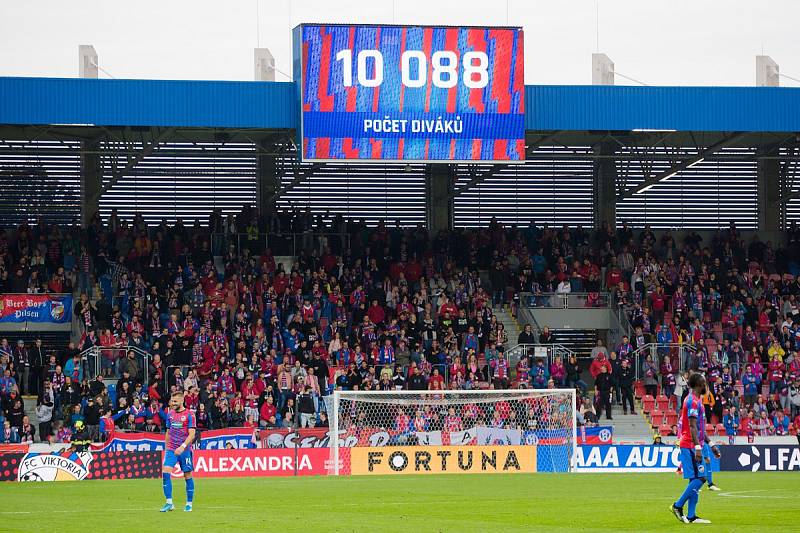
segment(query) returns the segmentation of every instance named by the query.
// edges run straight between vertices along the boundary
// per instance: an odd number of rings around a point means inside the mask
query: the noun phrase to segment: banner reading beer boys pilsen
[[[7,294],[0,297],[0,323],[14,322],[12,323],[28,322],[51,323],[69,323],[72,318],[72,296],[67,294]]]
[[[318,161],[352,159],[390,161],[521,161],[525,159],[524,136],[524,118],[523,31],[517,28],[505,28],[325,25],[301,25],[294,29],[294,78],[300,85],[302,154],[303,160]]]

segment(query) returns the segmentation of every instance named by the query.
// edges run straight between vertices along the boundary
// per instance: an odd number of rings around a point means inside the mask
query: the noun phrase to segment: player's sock
[[[707,484],[710,486],[713,485],[711,464],[707,464],[706,473],[705,471]]]
[[[187,478],[185,481],[186,485],[187,505],[191,505],[193,501],[194,491],[194,478]]]
[[[700,483],[694,486],[693,490],[688,500],[688,511],[686,516],[690,520],[696,517],[696,508],[699,498],[699,491],[703,484],[701,480],[693,480],[693,482],[697,481]]]
[[[172,482],[170,473],[162,473],[162,481],[163,489],[167,504],[172,504]]]
[[[675,506],[681,508],[690,500],[691,496],[697,490],[702,486],[702,482],[698,479],[694,479],[689,482],[686,488],[680,497],[675,503]]]

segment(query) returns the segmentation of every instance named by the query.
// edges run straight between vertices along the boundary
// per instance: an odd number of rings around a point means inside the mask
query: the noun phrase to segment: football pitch
[[[712,525],[685,525],[678,522],[667,509],[686,484],[676,474],[573,474],[445,475],[374,477],[333,477],[197,479],[194,512],[184,513],[185,492],[183,480],[173,482],[176,511],[164,514],[157,512],[163,502],[160,480],[101,480],[55,483],[3,483],[0,487],[0,531],[9,531],[155,531],[213,531],[236,530],[293,532],[298,531],[458,532],[561,531],[677,531],[685,528],[727,532],[800,531],[800,476],[796,473],[720,473],[714,477],[722,492],[702,491],[697,514],[712,521]]]

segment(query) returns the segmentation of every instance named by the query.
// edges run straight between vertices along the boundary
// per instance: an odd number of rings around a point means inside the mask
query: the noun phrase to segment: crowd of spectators
[[[723,426],[727,435],[785,435],[800,428],[800,308],[800,264],[798,229],[794,226],[788,231],[786,246],[774,247],[772,242],[762,242],[755,236],[746,243],[733,223],[727,229],[716,231],[708,244],[694,231],[678,242],[670,230],[658,236],[647,227],[637,234],[626,225],[613,232],[608,226],[593,234],[577,231],[545,231],[533,261],[545,282],[536,280],[524,288],[536,295],[553,292],[609,291],[626,311],[634,333],[609,350],[600,343],[592,352],[591,373],[595,383],[596,402],[588,404],[592,419],[615,403],[633,411],[632,393],[636,385],[630,374],[636,374],[643,382],[643,397],[666,396],[671,407],[677,410],[688,393],[687,382],[690,372],[702,372],[708,377],[709,389],[704,401],[709,421]],[[527,327],[520,336],[520,343],[538,340]],[[541,332],[538,341],[557,342],[548,331]],[[556,253],[561,255],[552,269],[551,262]]]
[[[336,217],[329,223],[307,211],[282,212],[261,220],[247,208],[235,218],[213,213],[207,225],[161,224],[149,227],[140,215],[131,221],[97,218],[84,230],[39,224],[0,231],[0,292],[73,292],[78,295],[74,311],[81,339],[53,353],[14,343],[0,345],[0,391],[5,419],[18,439],[33,440],[33,424],[18,417],[25,404],[21,393],[37,394],[38,436],[56,441],[69,438],[70,428],[81,419],[99,439],[113,428],[153,430],[162,426],[158,411],[173,390],[182,389],[201,429],[233,426],[272,427],[325,425],[323,397],[335,388],[364,390],[576,387],[582,397],[595,387],[595,402],[589,404],[611,415],[611,404],[627,399],[629,385],[621,375],[628,353],[647,342],[685,342],[697,347],[690,361],[674,361],[670,353],[644,381],[656,379],[656,391],[680,392],[682,368],[706,371],[713,388],[711,410],[720,419],[731,414],[737,385],[744,386],[740,408],[755,408],[761,388],[750,385],[751,375],[771,383],[768,394],[791,420],[800,405],[794,314],[800,281],[787,275],[798,232],[789,232],[790,249],[778,249],[756,240],[744,246],[735,227],[719,232],[705,248],[698,234],[689,234],[680,245],[667,231],[658,239],[647,227],[636,237],[630,228],[505,228],[495,222],[483,229],[457,230],[432,236],[423,228],[381,224],[374,227]],[[598,350],[588,378],[577,360],[523,358],[513,364],[504,353],[509,340],[492,307],[511,304],[515,294],[554,292],[559,288],[575,292],[613,291],[629,311],[636,335],[611,351]],[[309,234],[299,255],[284,264],[257,235],[270,232],[279,247],[281,230]],[[548,332],[525,329],[519,342],[539,335],[543,343],[558,341]],[[99,365],[79,356],[93,346],[101,349]],[[754,430],[764,423],[754,410]]]

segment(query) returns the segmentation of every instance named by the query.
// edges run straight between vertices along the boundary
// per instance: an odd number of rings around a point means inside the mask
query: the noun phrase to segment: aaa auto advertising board
[[[629,445],[593,446],[577,446],[574,459],[575,471],[582,472],[675,472],[680,464],[679,457],[680,449],[673,446]],[[720,471],[720,461],[712,457],[711,462],[712,471]],[[727,447],[723,447],[723,458],[726,452]]]
[[[326,448],[314,448],[294,449],[281,448],[277,449],[235,449],[213,450],[197,450],[193,451],[194,477],[249,477],[327,475],[330,456],[330,450]]]

